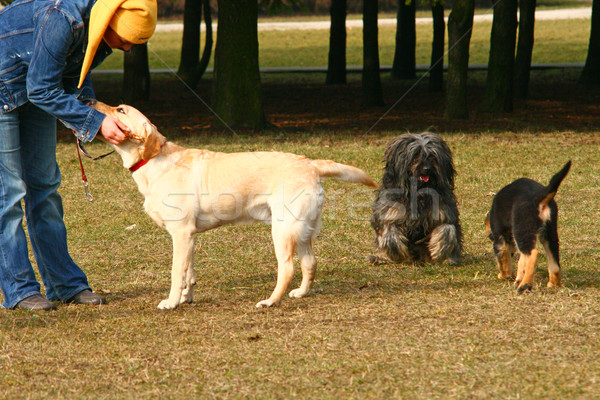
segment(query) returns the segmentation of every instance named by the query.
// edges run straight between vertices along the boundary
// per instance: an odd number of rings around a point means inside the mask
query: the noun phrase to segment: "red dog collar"
[[[147,163],[150,160],[141,160],[139,161],[129,168],[129,169],[132,173],[136,171]]]

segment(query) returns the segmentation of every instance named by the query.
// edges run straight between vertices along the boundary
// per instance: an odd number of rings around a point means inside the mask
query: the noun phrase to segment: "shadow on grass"
[[[123,290],[113,292],[107,296],[109,303],[120,303],[136,299],[143,300],[145,303],[149,299],[155,299],[156,303],[157,303],[168,295],[169,283],[165,282],[165,287],[159,287],[147,285],[140,285]]]
[[[581,270],[575,269],[571,269],[567,271],[563,271],[563,285],[567,288],[575,290],[580,289],[593,288],[597,289],[600,288],[600,272],[598,271]]]
[[[239,140],[255,135],[266,135],[292,137],[304,134],[331,132],[335,134],[362,136],[369,132],[376,134],[389,131],[420,131],[431,129],[440,132],[478,133],[483,132],[551,132],[556,131],[595,132],[600,122],[599,108],[600,94],[595,87],[579,85],[577,81],[581,70],[533,71],[528,99],[515,101],[513,113],[480,113],[477,109],[485,87],[485,72],[471,73],[469,91],[470,119],[444,119],[445,95],[428,91],[428,80],[424,79],[413,88],[414,81],[382,80],[386,106],[366,109],[361,105],[361,79],[350,79],[347,85],[324,85],[324,77],[296,75],[269,76],[262,85],[265,113],[273,128],[267,131],[230,130],[213,126],[215,118],[211,110],[197,98],[210,99],[212,82],[207,79],[201,82],[193,94],[172,76],[160,74],[152,75],[152,94],[150,100],[134,104],[171,140],[196,135],[208,134],[213,138],[221,137]],[[105,75],[94,78],[98,99],[112,105],[121,104],[121,77]],[[74,140],[70,131],[61,128],[59,138],[66,142]]]

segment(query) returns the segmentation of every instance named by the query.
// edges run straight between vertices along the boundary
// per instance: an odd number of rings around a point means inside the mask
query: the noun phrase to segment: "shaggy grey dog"
[[[404,134],[389,142],[385,151],[385,167],[381,185],[377,192],[377,197],[374,203],[371,225],[375,232],[378,254],[368,258],[373,263],[395,262],[400,263],[442,263],[446,261],[455,265],[461,264],[462,236],[454,188],[455,171],[451,151],[445,142],[436,134],[426,132],[419,134]]]

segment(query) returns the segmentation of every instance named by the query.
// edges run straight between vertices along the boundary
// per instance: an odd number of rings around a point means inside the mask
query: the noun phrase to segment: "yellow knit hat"
[[[157,18],[157,4],[156,0],[98,0],[92,8],[89,22],[88,41],[80,76],[79,87],[80,88],[89,70],[97,50],[102,40],[108,26],[110,26],[120,37],[133,44],[139,44],[146,43],[152,35],[155,29]]]

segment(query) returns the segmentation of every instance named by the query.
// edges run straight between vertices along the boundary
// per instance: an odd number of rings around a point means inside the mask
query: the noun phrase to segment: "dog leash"
[[[78,158],[80,165],[82,180],[85,192],[86,199],[90,202],[94,202],[94,197],[91,193],[89,189],[89,185],[87,176],[86,176],[84,168],[81,157],[81,152],[87,157],[95,161],[103,158],[115,152],[114,150],[108,153],[96,157],[92,157],[85,149],[79,138],[76,138],[77,150]]]

